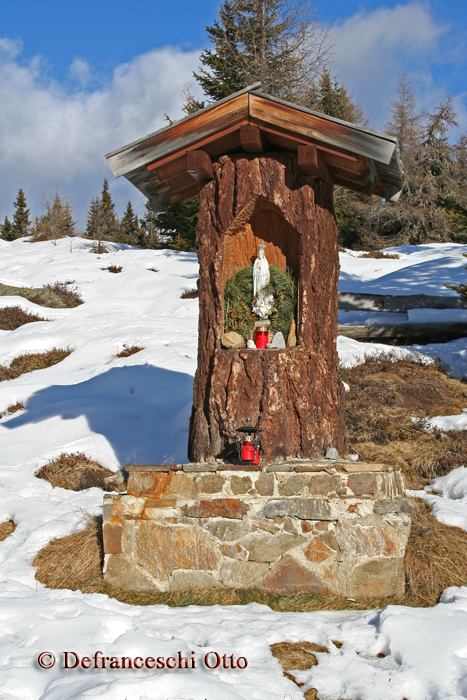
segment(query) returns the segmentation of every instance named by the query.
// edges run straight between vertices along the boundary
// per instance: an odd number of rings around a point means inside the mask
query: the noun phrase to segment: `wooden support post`
[[[259,127],[255,125],[245,125],[240,127],[240,138],[241,146],[245,152],[262,153],[265,149],[265,140]]]
[[[301,172],[306,175],[309,175],[314,178],[319,179],[328,180],[328,173],[326,167],[318,150],[315,145],[303,146],[305,145],[298,145],[298,166]]]
[[[194,150],[192,151],[187,151],[187,171],[197,182],[212,180],[214,176],[213,174],[212,163],[210,157],[205,151],[199,150]]]

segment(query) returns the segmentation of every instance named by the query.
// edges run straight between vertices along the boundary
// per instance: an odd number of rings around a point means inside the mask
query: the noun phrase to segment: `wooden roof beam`
[[[299,145],[297,154],[298,166],[301,172],[314,178],[328,181],[329,177],[328,171],[318,150],[315,145],[303,146],[305,145]]]
[[[240,127],[240,144],[244,151],[254,153],[262,153],[266,148],[266,140],[260,128],[256,125],[244,125]]]
[[[191,151],[188,151],[186,155],[187,172],[198,182],[209,181],[214,178],[211,159],[205,151],[199,150],[195,150]]]

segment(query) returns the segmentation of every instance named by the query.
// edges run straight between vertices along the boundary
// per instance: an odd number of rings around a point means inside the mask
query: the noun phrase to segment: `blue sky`
[[[124,1],[120,0],[71,3],[24,0],[1,0],[0,29],[0,196],[0,220],[12,214],[17,189],[23,186],[33,215],[39,214],[43,193],[51,191],[58,172],[63,192],[69,194],[79,225],[83,228],[89,199],[100,191],[103,178],[107,176],[120,214],[130,197],[139,212],[143,212],[143,197],[124,180],[114,180],[104,158],[104,153],[164,125],[164,114],[180,117],[180,91],[198,65],[199,52],[208,45],[204,29],[216,16],[218,0]],[[322,22],[333,31],[335,46],[334,74],[346,83],[363,106],[373,127],[383,130],[398,74],[406,67],[412,77],[421,108],[431,109],[449,93],[454,96],[462,129],[467,129],[467,4],[466,0],[392,2],[341,0],[328,0],[324,5],[314,4]]]

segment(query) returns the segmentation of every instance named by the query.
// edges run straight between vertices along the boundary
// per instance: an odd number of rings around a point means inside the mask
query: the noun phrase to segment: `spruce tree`
[[[165,236],[168,241],[168,247],[187,251],[194,250],[196,229],[196,226],[199,214],[199,199],[194,199],[187,202],[173,204],[168,206],[166,210],[157,214],[155,218],[155,223],[161,234]]]
[[[115,212],[115,206],[110,193],[108,180],[104,179],[101,196],[93,198],[88,209],[86,229],[85,233],[86,237],[101,241],[105,240],[109,241],[118,239],[120,229],[118,218]]]
[[[218,100],[255,82],[261,81],[263,90],[272,95],[301,102],[310,84],[318,75],[325,62],[330,59],[332,44],[327,30],[319,26],[317,18],[312,12],[311,5],[305,0],[224,0],[219,9],[219,19],[205,30],[213,47],[202,52],[200,59],[202,67],[199,73],[194,74],[207,97]]]
[[[91,239],[95,239],[99,238],[98,234],[100,225],[100,205],[98,197],[94,197],[91,201],[90,205],[87,212],[87,220],[85,232],[85,236]]]
[[[159,249],[164,247],[163,242],[157,223],[157,217],[149,201],[146,201],[145,206],[146,211],[144,215],[140,220],[140,228],[144,231],[144,235],[146,243],[145,247],[152,249]]]
[[[125,212],[120,222],[119,232],[117,238],[118,242],[130,245],[137,245],[137,243],[143,242],[140,238],[138,241],[138,236],[140,229],[138,218],[134,212],[131,201],[129,201]],[[145,247],[140,245],[137,247]]]
[[[100,205],[103,227],[103,237],[107,240],[113,240],[118,236],[119,228],[119,224],[117,216],[115,212],[115,206],[109,191],[109,184],[107,179],[104,179],[100,200]]]
[[[46,194],[43,206],[45,213],[40,217],[36,217],[35,223],[31,233],[33,237],[32,241],[38,241],[56,239],[76,235],[75,227],[76,223],[73,219],[72,208],[66,196],[59,194],[59,185],[57,181],[56,188],[56,194],[52,197]]]
[[[369,123],[360,104],[356,102],[344,84],[340,84],[336,78],[331,76],[330,68],[324,67],[321,72],[318,80],[310,85],[308,94],[306,100],[306,106],[329,116],[365,126]]]
[[[306,106],[329,116],[365,126],[368,121],[361,106],[353,98],[345,85],[339,83],[335,77],[333,78],[328,68],[323,68],[318,80],[310,86],[306,101]],[[366,209],[370,205],[366,197],[337,185],[334,190],[334,206],[338,230],[338,241],[340,245],[349,248],[360,248],[364,245]]]
[[[10,222],[7,216],[5,216],[4,222],[1,228],[1,236],[0,236],[3,240],[10,241],[14,240],[15,238],[12,231],[12,227]]]
[[[29,236],[29,229],[31,225],[30,216],[30,211],[26,206],[26,199],[23,190],[19,189],[17,197],[14,203],[15,210],[14,211],[12,226],[12,232],[15,239],[20,237]]]

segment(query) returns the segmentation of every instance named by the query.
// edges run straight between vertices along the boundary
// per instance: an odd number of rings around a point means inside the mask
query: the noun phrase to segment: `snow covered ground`
[[[95,488],[79,493],[57,488],[33,476],[40,466],[61,453],[82,451],[112,470],[128,462],[183,461],[186,457],[187,433],[197,349],[197,300],[181,300],[180,293],[195,286],[197,263],[195,254],[169,251],[142,251],[112,244],[110,254],[96,256],[82,239],[30,244],[22,239],[9,243],[0,240],[0,283],[34,287],[57,281],[74,280],[86,303],[74,309],[39,309],[39,314],[51,321],[29,324],[12,331],[0,331],[0,364],[8,364],[16,355],[61,347],[73,351],[61,364],[0,383],[0,414],[20,400],[27,408],[0,421],[0,522],[12,517],[18,526],[15,533],[0,544],[0,700],[57,700],[98,698],[114,700],[299,700],[308,687],[317,687],[321,700],[433,700],[467,698],[467,587],[446,590],[440,603],[429,610],[390,606],[381,611],[355,612],[278,613],[258,604],[243,607],[183,608],[128,606],[101,595],[49,589],[35,581],[31,558],[49,539],[67,534],[82,526],[81,511],[102,512],[102,492]],[[466,281],[464,246],[432,245],[392,249],[401,256],[398,260],[363,259],[355,253],[342,254],[341,290],[381,293],[453,294],[441,285]],[[446,522],[467,528],[467,472],[463,466],[429,486],[436,494],[416,493],[432,501]],[[62,668],[64,651],[87,657],[150,657],[195,656],[195,669]],[[319,654],[319,665],[296,675],[305,685],[300,689],[288,681],[268,648],[272,642],[306,640],[328,647],[329,653]],[[428,359],[440,355],[456,376],[467,376],[467,339],[419,348]],[[352,366],[374,352],[388,352],[388,347],[339,338],[338,348],[341,361]],[[206,669],[202,660],[209,651],[248,659],[246,669]],[[38,312],[38,306],[17,297],[0,297],[0,306],[15,305]],[[47,670],[37,663],[40,652],[54,653],[57,663]],[[142,346],[142,351],[125,359],[115,357],[125,344]],[[449,521],[448,506],[463,505],[465,521]],[[112,264],[123,266],[119,275],[102,269]],[[395,356],[405,356],[414,349],[394,348]],[[344,643],[338,649],[331,640]]]

